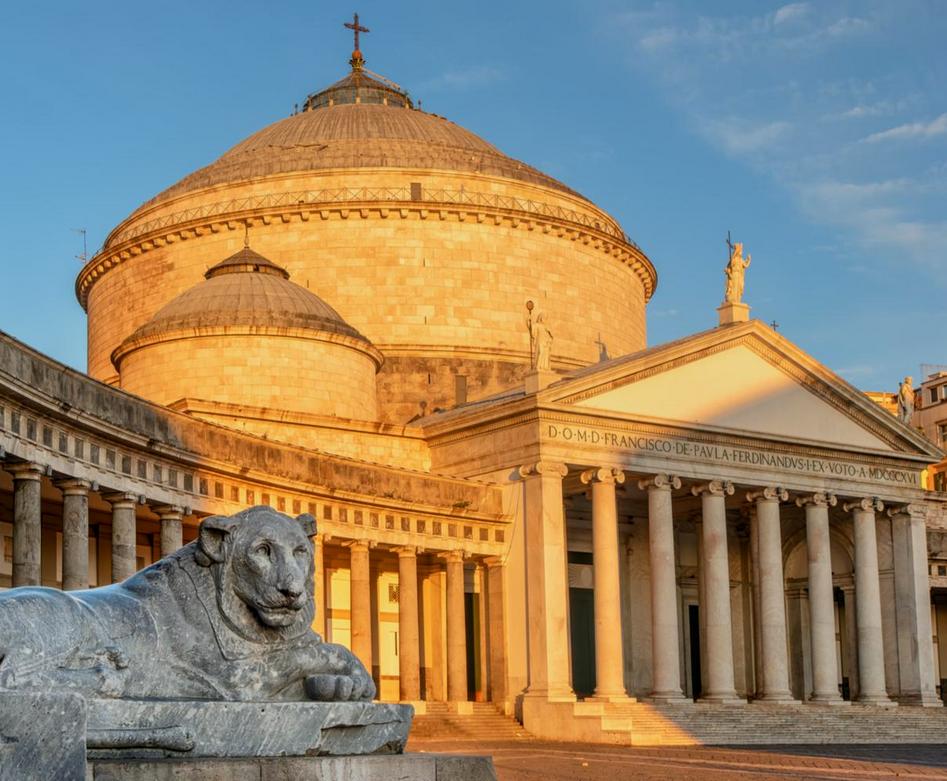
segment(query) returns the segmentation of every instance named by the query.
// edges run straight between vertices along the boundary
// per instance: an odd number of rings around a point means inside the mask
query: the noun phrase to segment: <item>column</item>
[[[894,704],[887,695],[884,664],[884,648],[882,626],[880,588],[875,513],[883,510],[883,504],[877,498],[865,498],[858,501],[845,503],[842,508],[853,515],[855,559],[855,626],[857,645],[858,701],[865,704],[880,706],[890,706]]]
[[[730,482],[711,481],[705,484],[691,487],[692,494],[701,497],[702,509],[701,566],[704,573],[704,603],[700,606],[705,630],[706,644],[706,690],[700,699],[713,703],[742,704],[746,702],[737,696],[734,683],[732,624],[730,596],[730,583],[725,498],[734,493],[734,486]]]
[[[62,539],[62,590],[88,589],[89,585],[88,495],[92,484],[86,480],[69,479],[56,484],[63,494]]]
[[[183,524],[184,508],[173,505],[162,505],[153,508],[155,513],[159,516],[160,530],[160,549],[162,558],[168,556],[183,547]]]
[[[583,472],[580,480],[585,484],[590,484],[592,493],[593,581],[596,686],[593,698],[599,700],[629,700],[624,684],[624,673],[620,576],[616,498],[616,484],[624,483],[625,475],[620,469],[601,468]]]
[[[652,659],[653,677],[651,699],[661,702],[685,702],[681,687],[677,581],[671,490],[680,488],[681,482],[676,476],[657,475],[653,478],[639,481],[639,487],[648,492],[652,614]]]
[[[35,463],[26,462],[17,464],[8,465],[4,468],[13,476],[14,485],[12,586],[41,586],[41,480],[47,468]]]
[[[900,703],[940,708],[943,704],[936,694],[934,670],[925,510],[922,505],[908,505],[888,510],[892,525],[895,578],[897,633],[900,680]]]
[[[798,704],[790,692],[785,603],[781,524],[779,502],[788,500],[788,492],[783,488],[769,487],[747,494],[748,501],[755,502],[756,512],[755,526],[757,545],[759,595],[761,679],[760,701],[771,703]]]
[[[488,557],[483,561],[486,571],[488,663],[488,699],[497,704],[505,703],[507,695],[507,663],[505,609],[505,566],[499,557]]]
[[[112,582],[116,583],[121,582],[132,576],[137,570],[136,545],[136,507],[139,498],[134,494],[125,492],[103,493],[102,498],[112,506],[112,529],[111,544],[112,566]]]
[[[562,488],[562,480],[569,471],[562,463],[542,461],[520,467],[519,474],[523,479],[527,594],[529,683],[525,697],[555,701],[575,701],[571,683],[568,613],[567,547]]]
[[[404,702],[415,702],[421,700],[420,687],[420,648],[417,558],[417,549],[413,547],[397,548],[399,559],[399,668],[400,700]]]
[[[805,507],[808,561],[808,579],[813,689],[810,699],[813,703],[835,705],[844,704],[838,690],[838,670],[836,652],[835,609],[834,605],[828,508],[837,504],[836,496],[829,494],[817,493],[810,496],[797,498],[796,505]]]
[[[370,675],[373,675],[372,662],[372,628],[370,562],[369,542],[361,540],[350,542],[350,596],[351,650],[363,663]]]
[[[464,576],[463,551],[457,550],[447,553],[444,557],[446,561],[447,638],[447,700],[452,703],[465,702],[468,698],[467,675],[467,654],[464,591]]]
[[[314,563],[313,572],[313,595],[315,615],[312,626],[313,630],[324,639],[326,634],[326,616],[324,550],[325,542],[329,539],[323,534],[317,534],[312,538]]]

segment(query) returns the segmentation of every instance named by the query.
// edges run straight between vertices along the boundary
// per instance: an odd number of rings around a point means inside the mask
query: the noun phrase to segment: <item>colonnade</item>
[[[54,480],[47,467],[33,462],[5,463],[1,466],[13,476],[13,587],[42,585],[42,481],[49,480],[62,494],[62,590],[89,588],[89,496],[95,493],[111,507],[111,556],[112,582],[122,581],[137,572],[136,544],[137,508],[146,501],[135,493],[104,490],[91,481],[71,478]],[[417,558],[422,549],[407,546],[390,549],[398,556],[399,592],[398,629],[399,697],[404,701],[421,701],[421,644]],[[435,553],[443,561],[446,577],[446,698],[453,703],[468,700],[464,554],[460,549]],[[378,543],[362,539],[340,541],[350,554],[350,584],[351,650],[372,670],[373,638],[371,551]],[[152,503],[148,506],[158,518],[161,556],[169,555],[183,545],[183,521],[189,510],[180,506]],[[314,629],[324,636],[326,632],[325,534],[314,537],[315,598],[317,609]],[[502,615],[501,579],[496,573],[502,566],[497,558],[484,562],[497,612]]]
[[[62,589],[67,590],[83,589],[89,587],[89,497],[94,491],[110,505],[112,514],[111,562],[113,583],[123,580],[136,571],[136,506],[145,500],[135,494],[103,490],[95,482],[73,478],[53,479],[53,485],[62,493]],[[37,463],[21,462],[2,465],[14,479],[12,586],[41,585],[42,525],[42,479],[52,477],[47,467]],[[161,556],[167,555],[183,545],[183,519],[189,511],[181,505],[153,504],[152,509],[159,517]]]
[[[548,639],[564,636],[565,616],[556,615],[556,605],[568,605],[568,583],[557,576],[565,569],[565,550],[558,554],[548,540],[565,538],[565,521],[562,509],[562,481],[568,472],[564,465],[542,461],[520,469],[524,481],[528,592],[541,594],[542,606],[530,598],[530,683],[526,696],[572,699],[567,655],[551,652]],[[687,493],[700,499],[701,540],[699,565],[703,579],[701,614],[706,661],[702,701],[743,704],[735,689],[726,499],[737,491],[731,481],[713,480],[691,484]],[[886,510],[892,519],[898,628],[900,702],[936,705],[925,528],[919,507],[897,506]],[[755,634],[761,659],[755,699],[771,703],[795,704],[790,688],[780,505],[791,500],[787,489],[763,485],[745,491],[754,530],[759,614]],[[647,495],[651,589],[652,701],[668,703],[685,701],[681,671],[673,492],[683,487],[680,477],[658,473],[635,482]],[[624,685],[616,489],[627,478],[622,470],[605,467],[581,471],[581,483],[591,486],[596,688],[592,699],[621,699],[628,696]],[[793,504],[804,509],[808,570],[809,635],[813,686],[807,701],[827,705],[844,704],[838,688],[829,509],[839,503],[832,493],[814,492],[792,496]],[[875,515],[886,508],[875,497],[852,497],[840,505],[852,517],[854,532],[858,702],[878,706],[892,706],[885,677],[885,656]]]
[[[388,549],[398,556],[398,642],[399,700],[407,702],[418,702],[424,699],[421,687],[421,598],[418,576],[418,557],[423,550],[413,546],[401,546]],[[435,557],[443,562],[446,584],[446,700],[454,703],[468,701],[467,636],[465,601],[465,567],[463,550],[434,552]],[[375,584],[371,576],[371,550],[377,547],[376,543],[363,540],[339,541],[349,552],[351,649],[369,671],[373,669],[373,633],[376,625],[372,609],[372,592]],[[317,620],[316,631],[325,636],[327,608],[324,557],[325,538],[320,534],[315,541],[316,550],[315,583]],[[484,563],[488,570],[496,568],[498,562],[492,560]],[[494,584],[491,590],[499,591],[500,585]]]

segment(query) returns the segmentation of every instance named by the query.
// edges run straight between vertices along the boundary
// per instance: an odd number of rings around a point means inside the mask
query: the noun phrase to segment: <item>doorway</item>
[[[573,687],[577,696],[584,697],[592,695],[595,688],[595,638],[593,589],[569,588],[569,595],[572,674]]]
[[[698,604],[688,604],[689,655],[691,678],[691,697],[698,700],[702,693],[701,678],[700,620]]]

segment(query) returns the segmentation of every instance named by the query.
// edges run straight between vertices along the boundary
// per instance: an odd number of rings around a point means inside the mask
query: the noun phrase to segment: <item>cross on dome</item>
[[[357,12],[353,14],[353,23],[345,22],[344,27],[354,31],[354,48],[351,63],[353,69],[360,69],[365,62],[360,50],[359,36],[361,32],[367,33],[370,32],[369,28],[360,25]]]

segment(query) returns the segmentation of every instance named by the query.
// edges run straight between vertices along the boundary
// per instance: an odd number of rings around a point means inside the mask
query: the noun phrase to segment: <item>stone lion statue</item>
[[[121,583],[83,591],[64,592],[50,588],[24,587],[0,593],[0,690],[46,689],[75,691],[87,697],[264,701],[310,700],[329,701],[372,700],[376,686],[360,661],[345,647],[324,642],[310,627],[314,617],[312,536],[316,533],[314,518],[306,514],[294,519],[262,505],[228,516],[211,516],[202,521],[198,539]]]

